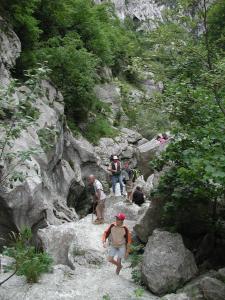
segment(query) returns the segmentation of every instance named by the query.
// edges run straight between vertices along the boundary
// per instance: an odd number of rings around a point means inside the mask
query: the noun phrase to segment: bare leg
[[[128,192],[128,199],[131,203],[132,201],[132,192]]]
[[[117,266],[118,268],[118,263],[114,258],[110,256],[109,258],[108,256],[108,261],[113,264]]]
[[[117,258],[117,266],[116,273],[118,276],[122,268],[121,259],[122,258]]]
[[[99,206],[102,206],[98,203],[96,207],[96,211],[97,219],[100,220],[101,218],[101,207]]]

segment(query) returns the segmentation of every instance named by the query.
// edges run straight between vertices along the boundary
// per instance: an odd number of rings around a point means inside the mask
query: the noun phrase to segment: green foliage
[[[143,284],[142,277],[140,269],[133,269],[131,272],[133,282],[138,285],[142,286]]]
[[[225,73],[224,58],[219,51],[215,50],[214,43],[208,39],[214,34],[212,23],[207,27],[207,20],[201,19],[204,14],[215,17],[217,22],[220,17],[214,15],[215,6],[205,11],[197,6],[194,17],[185,16],[186,27],[183,26],[184,16],[175,16],[175,22],[171,18],[146,39],[151,46],[149,53],[155,72],[163,69],[161,76],[164,82],[164,93],[154,99],[154,105],[159,107],[169,115],[170,119],[176,125],[173,131],[175,137],[165,152],[155,165],[156,169],[160,170],[163,166],[167,166],[168,170],[161,180],[159,185],[152,195],[154,197],[160,197],[166,199],[164,219],[166,224],[181,232],[194,231],[192,224],[201,224],[205,232],[212,229],[212,224],[215,224],[218,217],[217,207],[219,202],[223,201],[225,192],[224,188],[225,176],[225,158],[224,154],[225,146],[223,136],[225,127],[224,100],[225,92],[224,88],[225,82],[224,71]],[[196,38],[196,31],[199,23],[203,23],[205,31]],[[211,32],[207,32],[205,28],[210,28]],[[190,5],[190,1],[184,2]],[[224,20],[221,15],[221,23]],[[181,1],[177,2],[182,5]]]
[[[110,294],[105,294],[104,296],[103,294],[102,300],[110,300],[111,299],[109,295]]]
[[[115,137],[118,133],[118,131],[110,125],[108,121],[103,117],[100,115],[96,117],[94,121],[90,122],[89,123],[84,133],[85,137],[91,142],[95,144],[99,141],[100,138],[105,137]]]
[[[29,283],[33,283],[37,282],[41,274],[49,271],[52,264],[52,258],[46,253],[39,252],[35,250],[35,248],[31,245],[32,233],[30,228],[24,226],[19,234],[12,232],[11,235],[12,244],[11,247],[5,247],[4,254],[14,258],[15,260],[11,267],[14,270],[16,270],[18,275],[24,275]]]
[[[40,0],[2,0],[0,4],[0,14],[4,17],[11,23],[18,34],[19,35],[23,45],[27,48],[29,48],[35,44],[38,40],[41,33],[41,31],[38,25],[38,20],[33,16],[38,7]]]
[[[130,252],[131,250],[130,254],[129,259],[131,262],[131,268],[134,268],[138,266],[142,262],[143,254],[142,256],[143,252],[144,245],[142,244],[136,244],[132,243],[131,245]]]
[[[77,123],[86,119],[89,111],[95,111],[97,100],[93,92],[94,85],[97,81],[99,70],[105,65],[110,66],[115,74],[119,73],[125,69],[131,57],[135,55],[139,50],[139,45],[135,34],[125,28],[116,16],[112,6],[108,2],[97,6],[90,0],[57,0],[53,1],[49,0],[42,0],[22,1],[14,0],[6,1],[4,0],[0,5],[0,11],[3,11],[5,16],[8,16],[22,42],[22,54],[17,64],[17,68],[16,72],[18,76],[22,76],[22,70],[32,67],[37,62],[42,62],[47,60],[50,67],[52,69],[51,78],[55,84],[59,87],[63,94],[66,104],[66,114]]]
[[[89,53],[86,49],[82,47],[82,42],[77,34],[73,33],[69,33],[64,38],[56,37],[49,39],[47,43],[43,43],[42,48],[36,52],[38,60],[48,60],[48,63],[52,71],[51,77],[53,81],[63,93],[66,104],[66,111],[68,116],[75,118],[76,122],[78,122],[86,118],[88,111],[92,109],[96,100],[93,92],[93,88],[95,83],[95,69],[97,64],[97,60],[92,53]]]
[[[54,145],[56,142],[57,138],[59,134],[59,132],[52,126],[53,127],[48,127],[40,129],[39,129],[37,133],[41,144],[41,147],[45,150],[43,151],[47,152],[53,149]]]
[[[80,131],[77,125],[73,120],[69,118],[67,121],[68,126],[72,132],[74,136],[78,136],[80,135]]]
[[[137,288],[134,292],[136,298],[141,298],[144,294],[144,289],[142,288]]]
[[[142,244],[138,244],[132,243],[131,245],[129,259],[131,263],[130,266],[132,268],[131,275],[133,282],[138,285],[143,286],[144,284],[142,280],[141,270],[140,268],[143,257],[143,253],[144,245]],[[136,297],[138,297],[137,295],[141,296],[142,293],[141,292],[142,288],[141,287],[139,292],[139,288],[135,291],[135,295],[137,291],[137,293]]]
[[[155,105],[155,101],[151,101],[153,97],[156,97],[157,93],[156,93],[151,97],[146,96],[144,93],[137,96],[132,95],[132,91],[137,91],[135,87],[125,82],[120,81],[119,84],[121,88],[122,94],[122,106],[124,111],[128,117],[128,121],[126,125],[129,127],[132,127],[136,129],[146,138],[151,140],[154,136],[160,132],[164,132],[172,128],[173,124],[168,117],[168,113],[162,108]],[[136,71],[142,73],[139,65],[139,71]],[[138,77],[140,78],[140,74]],[[137,92],[140,93],[140,91]]]
[[[225,49],[224,45],[225,39],[225,2],[222,0],[217,0],[216,2],[215,0],[209,12],[208,16],[209,36],[211,43],[219,49],[222,48],[223,51]]]

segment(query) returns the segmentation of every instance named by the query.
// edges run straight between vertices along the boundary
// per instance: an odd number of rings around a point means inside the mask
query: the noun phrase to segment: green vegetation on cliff
[[[51,78],[56,85],[62,92],[66,103],[66,112],[68,117],[77,123],[86,119],[89,111],[95,111],[97,100],[93,92],[93,88],[96,82],[100,81],[99,72],[103,66],[107,66],[111,68],[114,74],[120,73],[129,62],[131,57],[137,53],[139,47],[134,33],[127,30],[120,22],[116,16],[111,4],[94,5],[92,0],[67,0],[63,1],[59,0],[52,1],[48,0],[25,0],[21,1],[17,0],[2,0],[0,6],[0,13],[11,22],[22,43],[22,54],[17,64],[16,72],[18,76],[22,76],[23,70],[34,66],[38,62],[48,61],[48,65],[52,71]]]

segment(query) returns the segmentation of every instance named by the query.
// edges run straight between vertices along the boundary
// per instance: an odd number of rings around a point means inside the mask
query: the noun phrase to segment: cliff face
[[[11,141],[11,145],[6,146],[4,152],[15,153],[35,148],[39,149],[37,153],[31,153],[30,157],[21,164],[16,156],[12,158],[10,165],[16,165],[15,172],[22,172],[25,176],[24,180],[7,181],[2,188],[0,183],[0,245],[5,243],[4,239],[10,231],[19,231],[23,225],[31,227],[34,233],[38,228],[45,227],[49,224],[57,225],[78,219],[77,211],[81,216],[87,214],[92,205],[85,187],[85,181],[88,175],[94,174],[107,186],[107,175],[106,168],[110,155],[115,152],[123,158],[132,159],[136,165],[136,144],[142,138],[140,134],[127,129],[121,130],[119,136],[114,139],[101,139],[98,146],[93,146],[81,136],[76,138],[72,134],[66,124],[64,113],[64,104],[62,95],[49,81],[43,80],[40,85],[41,91],[40,95],[36,97],[33,103],[34,107],[39,113],[38,119],[20,133],[19,137]],[[0,37],[0,88],[8,86],[13,80],[9,70],[13,68],[21,50],[20,41],[16,35],[4,21],[0,19],[1,24]],[[23,86],[15,90],[12,96],[14,102],[18,103],[25,93],[29,91],[29,87]],[[5,140],[6,132],[3,125],[10,120],[0,117],[0,139]],[[3,177],[9,169],[8,162],[2,159]],[[43,136],[48,133],[45,139],[43,144]]]
[[[159,21],[162,17],[161,14],[164,7],[164,5],[159,4],[159,2],[152,0],[111,0],[111,2],[115,5],[115,9],[118,16],[121,20],[123,20],[127,17],[129,17],[134,20],[134,21],[140,25],[140,29],[145,28],[150,28],[154,26],[154,20],[159,19]],[[95,3],[98,4],[106,1],[99,0],[95,0]]]
[[[11,30],[9,28],[5,21],[0,17],[0,83],[3,84],[9,83],[10,74],[9,70],[14,66],[16,58],[18,57],[21,49],[20,41],[19,40],[15,33]]]

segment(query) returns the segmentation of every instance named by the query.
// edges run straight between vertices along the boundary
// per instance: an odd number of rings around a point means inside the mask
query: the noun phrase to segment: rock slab
[[[155,230],[152,235],[149,239],[146,247],[143,259],[142,268],[142,276],[143,280],[151,291],[157,295],[161,295],[172,292],[195,276],[198,270],[193,256],[189,250],[185,248],[181,235],[177,234],[174,234],[164,231]]]

